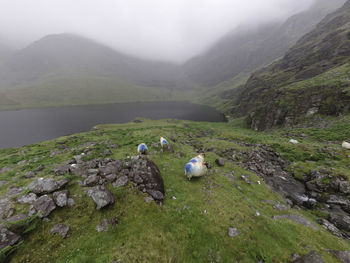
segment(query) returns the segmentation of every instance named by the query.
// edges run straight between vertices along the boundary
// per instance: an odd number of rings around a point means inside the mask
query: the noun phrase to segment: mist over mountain
[[[328,14],[341,6],[346,0],[336,0],[332,1],[318,0],[307,10],[288,18],[284,23],[277,22],[264,24],[257,26],[241,26],[231,32],[225,36],[214,45],[205,53],[186,62],[184,66],[186,72],[190,79],[199,84],[206,86],[214,86],[219,83],[234,77],[243,72],[248,73],[271,62],[284,54],[299,38],[312,29]]]
[[[33,85],[37,81],[59,76],[63,78],[68,78],[73,75],[100,76],[100,77],[119,78],[136,85],[159,87],[174,87],[182,81],[182,74],[178,65],[163,62],[149,61],[139,59],[122,54],[104,45],[80,36],[69,34],[61,34],[59,35],[49,35],[37,41],[9,57],[0,65],[0,88],[3,89]]]

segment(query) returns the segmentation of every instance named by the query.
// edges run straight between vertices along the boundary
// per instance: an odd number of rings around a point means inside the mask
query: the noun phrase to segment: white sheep
[[[168,142],[165,138],[161,137],[160,138],[160,142],[162,149],[164,146],[168,146]]]
[[[206,175],[208,170],[207,165],[207,163],[201,162],[190,162],[185,165],[185,174],[190,181],[192,177],[200,177]]]
[[[350,150],[350,143],[349,143],[345,141],[342,143],[342,147],[346,149]]]
[[[140,145],[139,143],[137,150],[139,154],[147,154],[148,150],[148,148],[146,144],[145,143],[141,143]]]

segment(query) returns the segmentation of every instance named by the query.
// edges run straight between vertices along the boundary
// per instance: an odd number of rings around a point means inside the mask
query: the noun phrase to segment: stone
[[[33,171],[38,172],[39,172],[45,169],[45,166],[41,164]]]
[[[146,203],[148,203],[154,201],[154,199],[150,196],[146,196],[144,199]]]
[[[328,251],[330,252],[342,263],[350,263],[350,251],[343,251],[332,250]]]
[[[71,168],[67,165],[62,165],[64,166],[59,166],[53,169],[52,171],[53,171],[55,175],[60,175],[58,176],[64,175],[68,173],[69,173],[70,169]]]
[[[5,228],[2,228],[0,231],[0,251],[6,247],[8,246],[12,246],[18,243],[21,239],[22,238],[18,235],[12,232]]]
[[[350,216],[346,215],[347,214],[335,213],[331,213],[329,217],[329,221],[333,223],[336,227],[342,230],[344,230],[350,232]]]
[[[25,173],[24,177],[27,178],[31,178],[35,176],[35,172],[31,171],[30,171],[26,173]]]
[[[165,197],[163,193],[157,190],[148,190],[147,192],[151,197],[152,195],[153,199],[160,201],[163,201]]]
[[[305,218],[301,216],[293,214],[289,214],[287,215],[283,215],[273,216],[274,221],[275,220],[279,220],[284,219],[290,220],[296,223],[303,225],[307,227],[309,227],[315,230],[319,230],[318,229],[315,225]]]
[[[115,200],[113,194],[104,186],[99,186],[99,185],[92,188],[87,191],[87,195],[92,198],[96,205],[96,209],[98,210],[110,204],[113,204]]]
[[[338,237],[343,237],[343,235],[341,231],[334,225],[325,219],[321,218],[320,217],[317,221],[319,224],[327,230],[334,235]]]
[[[128,184],[128,180],[129,182],[128,176],[123,176],[119,178],[112,184],[114,188],[125,186]]]
[[[83,170],[77,165],[75,164],[71,164],[69,168],[70,173],[77,176],[81,176],[83,174]]]
[[[68,190],[64,190],[62,191],[54,192],[53,195],[53,199],[57,206],[62,207],[66,206],[68,202],[68,198],[69,192]]]
[[[346,194],[350,194],[350,183],[347,181],[343,181],[339,182],[339,191],[342,193]]]
[[[83,184],[86,186],[93,186],[99,183],[100,177],[95,174],[89,176],[84,180]]]
[[[67,226],[61,223],[59,223],[55,225],[51,228],[50,233],[55,234],[59,234],[62,238],[66,238],[68,236],[69,228],[70,230],[69,226]]]
[[[28,193],[30,194],[20,196],[16,198],[16,200],[18,203],[25,204],[31,204],[37,199],[37,195],[34,193]]]
[[[35,201],[33,203],[33,208],[39,213],[39,217],[42,218],[47,217],[54,209],[55,211],[56,206],[54,202],[49,196],[45,195],[44,195],[40,197]]]
[[[306,255],[299,258],[291,262],[294,263],[324,263],[324,262],[321,256],[314,251],[312,251]]]
[[[108,156],[113,154],[111,150],[107,149],[105,150],[104,150],[103,154],[104,156]]]
[[[249,181],[248,176],[244,175],[241,175],[240,178],[242,180],[246,183],[249,184],[251,184],[250,179]]]
[[[108,230],[108,223],[107,219],[103,219],[97,226],[96,228],[97,232],[104,232]]]
[[[117,175],[115,174],[110,174],[105,177],[107,181],[112,182],[116,180],[117,179]]]
[[[73,198],[68,198],[67,203],[67,204],[69,207],[73,207],[75,204],[75,202]]]
[[[225,164],[225,160],[223,158],[219,158],[215,160],[215,163],[219,166],[224,166]]]
[[[13,213],[13,209],[11,201],[7,198],[5,198],[0,200],[0,219],[2,219],[10,217]]]
[[[31,183],[27,186],[28,190],[36,194],[45,194],[53,192],[59,189],[59,187],[57,183],[54,179],[50,178],[39,178]]]
[[[274,205],[273,208],[278,211],[284,211],[289,209],[289,207],[280,203],[278,203]]]
[[[6,194],[7,199],[8,198],[11,198],[16,196],[22,194],[22,193],[24,189],[25,188],[19,187],[10,187]]]
[[[227,233],[228,231],[228,235],[231,239],[232,238],[238,235],[238,231],[237,228],[229,227]]]
[[[69,180],[67,179],[63,179],[58,181],[57,182],[58,189],[56,190],[58,190],[66,186],[69,182]]]

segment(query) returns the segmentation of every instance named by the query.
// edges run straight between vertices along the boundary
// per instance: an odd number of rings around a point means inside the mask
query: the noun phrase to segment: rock
[[[27,178],[31,178],[35,176],[35,172],[31,171],[30,171],[26,173],[25,173],[24,177]]]
[[[148,203],[154,201],[154,199],[150,196],[146,196],[144,199],[146,203]]]
[[[343,181],[339,182],[339,191],[342,193],[346,194],[350,194],[350,183],[347,181]]]
[[[86,186],[91,186],[95,185],[99,183],[100,177],[95,174],[89,176],[84,180],[83,184]]]
[[[55,180],[51,178],[39,178],[31,183],[27,186],[28,190],[36,194],[45,194],[53,192],[59,189],[59,186]]]
[[[38,172],[39,172],[45,169],[45,166],[41,164],[33,171]]]
[[[16,201],[22,204],[31,204],[37,199],[37,195],[34,193],[28,193],[30,194],[20,196],[16,198]]]
[[[240,178],[242,180],[246,183],[249,184],[251,184],[250,179],[249,181],[248,176],[244,175],[241,175]]]
[[[83,170],[76,164],[71,164],[69,168],[70,173],[74,174],[72,175],[81,176],[83,174]]]
[[[70,169],[71,168],[67,165],[63,165],[65,166],[60,166],[53,169],[52,171],[53,171],[55,175],[64,175],[68,173],[69,173]]]
[[[334,195],[331,195],[327,201],[328,204],[332,204],[339,205],[346,211],[350,212],[350,200],[346,198]]]
[[[117,179],[117,175],[115,174],[110,174],[105,177],[107,181],[112,182],[116,180]]]
[[[57,190],[62,188],[66,186],[69,182],[69,180],[67,179],[63,179],[58,181],[57,182],[58,189]]]
[[[313,251],[308,254],[296,260],[292,261],[292,263],[324,263],[324,262],[321,256],[314,251]]]
[[[24,188],[20,187],[10,187],[6,194],[7,199],[8,198],[11,198],[21,194],[23,193]]]
[[[335,213],[331,213],[329,217],[329,221],[333,223],[336,227],[342,230],[344,230],[350,232],[350,216],[349,216],[345,214]]]
[[[75,204],[75,203],[74,199],[70,198],[68,198],[67,203],[67,204],[69,207],[73,207]]]
[[[69,192],[68,190],[62,190],[64,191],[54,192],[53,195],[53,199],[57,206],[62,207],[66,206],[67,205]]]
[[[87,191],[87,195],[92,198],[96,205],[96,209],[98,209],[98,210],[110,204],[113,204],[115,200],[113,194],[104,186],[99,186],[99,185],[92,188]]]
[[[317,220],[319,224],[327,230],[334,235],[338,237],[343,237],[343,235],[339,229],[334,225],[325,219],[321,218],[320,218]]]
[[[223,158],[219,158],[215,160],[215,163],[219,166],[224,166],[225,164],[225,160]]]
[[[103,219],[97,226],[96,228],[97,232],[107,231],[108,229],[108,223],[107,219]]]
[[[147,192],[151,197],[152,195],[153,199],[160,201],[163,201],[164,199],[165,198],[163,193],[157,190],[147,190]]]
[[[119,178],[112,184],[114,188],[125,186],[128,184],[128,180],[129,182],[128,176],[123,176]]]
[[[332,250],[328,251],[330,252],[342,263],[350,263],[350,251],[341,251]]]
[[[104,150],[103,154],[104,156],[108,156],[113,154],[111,150],[107,149],[105,150]]]
[[[231,227],[229,228],[228,229],[228,235],[231,239],[232,238],[238,235],[238,231],[237,228],[233,228]]]
[[[298,215],[293,214],[289,214],[287,215],[283,215],[273,216],[273,219],[276,220],[287,219],[299,224],[303,225],[307,227],[309,227],[315,230],[318,230],[318,228],[312,223],[308,220],[303,217],[302,217]]]
[[[28,218],[28,215],[24,214],[17,214],[19,215],[15,215],[10,217],[6,219],[6,222],[11,223],[13,223],[24,220]]]
[[[58,234],[63,237],[61,238],[66,238],[68,236],[69,228],[70,230],[69,226],[67,226],[61,223],[59,223],[57,224],[51,228],[50,233],[54,234]]]
[[[13,209],[11,201],[7,198],[5,198],[0,200],[0,219],[8,218],[8,217],[12,216],[13,212]]]
[[[289,207],[280,203],[278,203],[274,205],[273,208],[278,211],[284,211],[289,209]]]
[[[56,207],[55,203],[54,202],[49,196],[45,195],[44,195],[40,197],[35,201],[33,203],[33,208],[39,213],[39,217],[42,218],[47,217]]]
[[[22,238],[18,235],[12,232],[5,228],[2,228],[0,231],[0,251],[6,247],[8,246],[12,246],[18,243],[21,239]]]
[[[290,139],[289,142],[293,144],[298,144],[299,142],[298,141],[294,139]]]

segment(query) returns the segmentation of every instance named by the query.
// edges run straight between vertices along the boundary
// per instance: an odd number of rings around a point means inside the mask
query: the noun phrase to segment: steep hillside
[[[350,1],[347,1],[342,8],[329,15],[312,31],[304,36],[288,51],[284,57],[271,65],[254,73],[234,100],[231,112],[237,116],[250,115],[249,121],[254,129],[262,130],[277,125],[293,124],[301,117],[310,116],[316,113],[335,115],[347,113],[350,108],[350,34]]]
[[[319,0],[308,10],[291,17],[282,24],[276,23],[263,25],[258,27],[244,27],[236,29],[224,37],[205,53],[188,61],[184,66],[186,73],[192,81],[205,86],[214,86],[221,82],[231,79],[242,73],[249,73],[260,67],[270,63],[282,55],[302,36],[311,30],[328,14],[332,12],[343,4],[344,0],[329,1],[325,0]]]
[[[171,88],[175,87],[179,84],[183,84],[183,80],[180,66],[174,64],[141,60],[119,53],[112,49],[88,39],[79,36],[67,34],[62,34],[58,35],[49,35],[37,41],[26,48],[16,53],[0,65],[0,89],[6,89],[16,87],[26,87],[40,81],[68,74],[72,74],[100,77],[106,77],[126,81],[134,85],[157,87],[166,87]]]
[[[6,259],[10,262],[68,262],[231,262],[290,262],[311,254],[327,263],[340,262],[340,256],[349,258],[350,245],[348,241],[350,230],[348,223],[350,208],[346,195],[350,192],[348,161],[349,152],[339,147],[339,141],[350,137],[350,116],[338,119],[333,119],[326,130],[312,129],[279,130],[272,133],[258,133],[242,126],[240,121],[229,123],[205,123],[173,120],[153,121],[141,119],[122,125],[101,125],[88,132],[64,137],[16,149],[0,149],[0,213],[1,221],[0,260]],[[184,175],[183,165],[199,152],[204,152],[211,168],[207,176],[189,181]],[[146,142],[151,153],[145,158],[134,157],[139,142]],[[169,151],[162,151],[158,143],[160,135],[167,137],[173,148]],[[290,134],[301,143],[296,145],[289,143]]]

